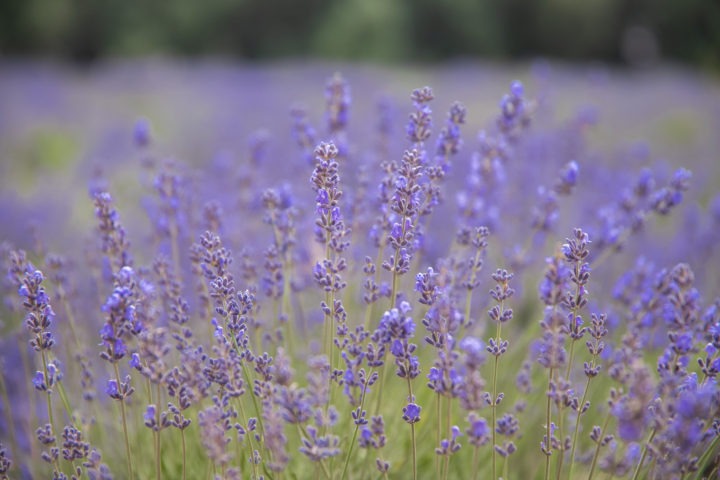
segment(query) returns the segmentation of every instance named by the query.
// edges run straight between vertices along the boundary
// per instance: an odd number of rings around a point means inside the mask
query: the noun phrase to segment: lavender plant
[[[629,172],[627,165],[601,164],[582,137],[587,118],[534,127],[546,106],[531,99],[522,83],[514,82],[479,134],[474,152],[468,152],[463,134],[473,110],[452,102],[443,127],[434,131],[430,87],[413,90],[408,103],[382,99],[377,130],[367,140],[348,122],[353,106],[348,80],[337,73],[325,84],[325,134],[312,127],[312,110],[293,107],[291,131],[253,134],[246,159],[236,164],[227,157],[203,168],[158,159],[148,120],[136,123],[133,137],[141,155],[138,172],[155,180],[140,183],[144,209],[131,208],[115,175],[98,176],[90,187],[87,222],[85,246],[54,255],[39,241],[1,244],[4,271],[0,389],[0,478],[144,478],[253,479],[488,478],[587,479],[598,478],[698,480],[720,475],[720,301],[717,271],[706,267],[716,259],[717,201],[696,205],[704,217],[703,256],[690,251],[690,242],[673,248],[662,232],[694,197],[695,180],[686,168],[670,173],[649,163]],[[269,160],[274,148],[283,149],[283,172]],[[405,108],[410,115],[403,131],[393,113]],[[150,235],[132,235],[142,221]],[[635,247],[646,254],[629,262]],[[667,258],[652,252],[675,248]],[[604,178],[621,175],[613,185]]]

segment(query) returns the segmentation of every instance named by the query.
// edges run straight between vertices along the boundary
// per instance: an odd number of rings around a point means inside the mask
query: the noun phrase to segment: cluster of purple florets
[[[112,191],[112,181],[95,181],[90,190],[96,225],[82,251],[57,256],[40,247],[2,245],[7,303],[3,334],[0,437],[0,478],[311,478],[597,478],[601,473],[617,478],[702,479],[717,476],[720,462],[720,298],[710,239],[718,239],[717,199],[702,239],[707,258],[665,264],[662,249],[686,250],[664,245],[661,234],[646,232],[679,207],[693,186],[690,171],[681,168],[669,174],[644,168],[613,185],[589,179],[581,175],[591,154],[573,146],[590,121],[583,117],[556,130],[533,131],[534,117],[543,113],[519,82],[512,83],[493,120],[477,135],[477,146],[462,136],[469,112],[458,102],[451,103],[444,126],[434,132],[432,88],[414,89],[404,138],[393,137],[393,109],[383,97],[374,147],[363,151],[350,133],[351,94],[347,81],[337,74],[326,83],[325,129],[314,126],[305,108],[292,108],[295,157],[286,159],[288,172],[302,172],[301,179],[256,188],[267,162],[268,133],[252,135],[248,164],[238,166],[238,191],[212,188],[220,179],[155,157],[151,125],[144,119],[134,128],[142,175],[150,176],[144,203],[152,225],[147,235],[131,239]]]

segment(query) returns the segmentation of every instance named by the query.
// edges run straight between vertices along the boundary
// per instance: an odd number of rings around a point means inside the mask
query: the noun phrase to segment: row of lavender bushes
[[[720,317],[715,246],[720,228],[720,200],[706,200],[694,238],[675,243],[667,232],[680,224],[669,219],[693,183],[690,171],[640,168],[629,162],[593,163],[584,136],[596,118],[586,112],[558,125],[536,127],[546,105],[529,99],[516,81],[500,102],[500,112],[474,140],[464,140],[466,108],[455,102],[443,118],[432,111],[433,91],[427,87],[412,91],[409,119],[398,118],[396,105],[385,99],[378,104],[375,135],[361,145],[347,134],[352,100],[347,81],[337,74],[327,82],[324,127],[316,131],[305,109],[292,109],[295,156],[271,163],[265,158],[269,136],[254,135],[244,162],[197,170],[158,155],[147,121],[136,124],[138,188],[149,221],[126,216],[114,199],[112,178],[95,177],[88,188],[95,215],[92,233],[78,235],[76,247],[58,256],[41,240],[22,247],[3,242],[4,292],[0,438],[0,478],[267,478],[367,479],[372,478],[625,478],[712,479],[718,475]],[[280,167],[297,180],[259,188]],[[137,237],[129,238],[127,225],[145,225]],[[665,258],[686,257],[688,263],[664,263]]]

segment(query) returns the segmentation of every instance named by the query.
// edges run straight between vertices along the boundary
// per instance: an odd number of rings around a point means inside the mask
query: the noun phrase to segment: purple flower
[[[401,341],[397,339],[395,339],[392,344],[390,350],[391,353],[396,357],[400,357],[404,355],[405,351],[405,350]]]
[[[471,413],[468,417],[468,422],[469,424],[465,431],[465,432],[469,439],[470,443],[474,446],[481,446],[488,442],[490,435],[490,429],[485,419],[476,415],[475,413]]]
[[[148,425],[148,423],[154,423],[156,418],[156,406],[152,404],[151,404],[147,406],[147,407],[143,417],[146,425]]]
[[[129,362],[130,367],[138,370],[142,367],[141,366],[140,358],[138,353],[133,353]]]
[[[105,390],[108,395],[112,398],[116,399],[120,398],[120,395],[117,381],[113,379],[109,380],[108,379],[107,385]]]
[[[420,420],[420,415],[422,408],[414,403],[409,403],[402,409],[403,415],[403,420],[410,424],[414,424]]]
[[[36,371],[35,375],[33,377],[32,382],[36,390],[43,391],[47,390],[48,387],[45,381],[45,377],[44,373],[40,371]]]
[[[124,357],[127,352],[127,348],[124,342],[120,339],[116,339],[114,345],[113,350],[114,354],[114,358],[119,359]]]

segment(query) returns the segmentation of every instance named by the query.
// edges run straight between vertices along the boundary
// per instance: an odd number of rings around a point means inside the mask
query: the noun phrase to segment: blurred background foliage
[[[634,64],[669,59],[720,70],[720,2],[712,0],[280,0],[3,0],[0,4],[0,54],[7,56],[38,56],[85,62],[107,57],[157,55],[224,55],[248,59],[270,59],[290,57],[315,57],[383,61],[431,61],[473,56],[503,59],[543,56],[562,59],[593,59]]]

